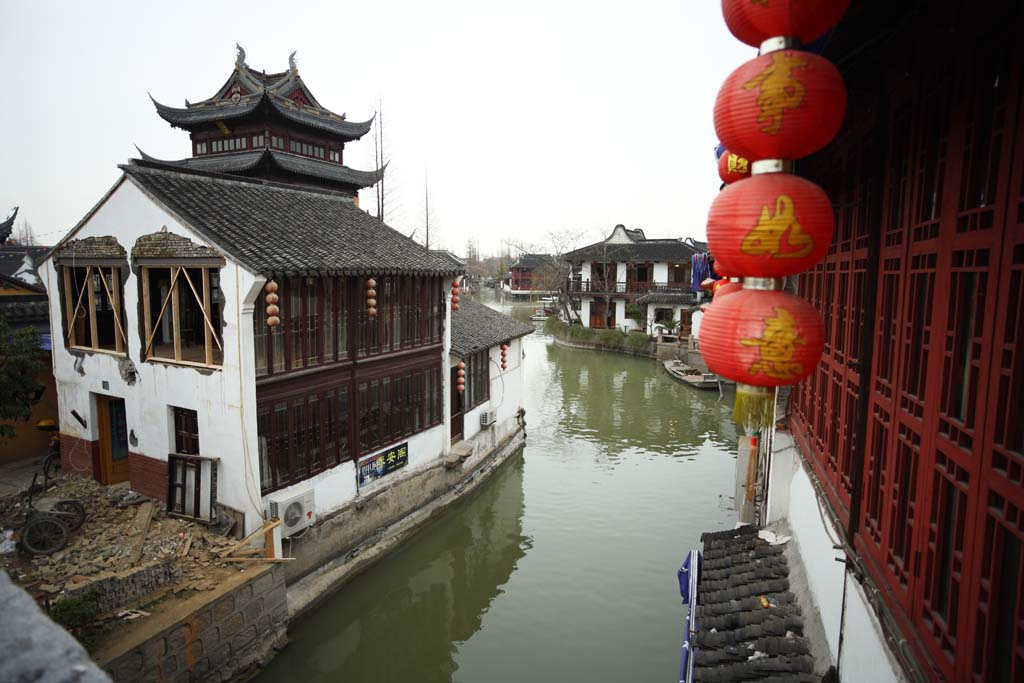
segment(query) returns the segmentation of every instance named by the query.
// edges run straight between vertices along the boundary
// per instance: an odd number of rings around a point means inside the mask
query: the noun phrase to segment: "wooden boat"
[[[713,373],[701,371],[677,360],[670,360],[662,362],[666,371],[675,378],[680,380],[692,387],[703,390],[718,390],[721,385],[735,384],[731,381],[723,379]]]

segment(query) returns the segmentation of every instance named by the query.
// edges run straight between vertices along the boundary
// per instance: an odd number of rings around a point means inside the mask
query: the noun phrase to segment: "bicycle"
[[[47,555],[55,553],[65,547],[71,533],[77,530],[84,524],[87,515],[84,505],[76,499],[61,499],[48,503],[44,509],[37,509],[34,499],[39,489],[37,484],[39,473],[36,473],[30,486],[23,495],[25,499],[24,519],[11,521],[10,526],[18,530],[21,547],[32,555]]]

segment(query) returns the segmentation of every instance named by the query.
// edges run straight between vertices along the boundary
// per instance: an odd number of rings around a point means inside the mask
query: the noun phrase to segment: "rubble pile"
[[[63,476],[44,494],[35,499],[36,509],[45,509],[46,501],[67,498],[78,500],[84,505],[87,515],[84,525],[70,535],[66,548],[48,556],[31,556],[18,552],[0,553],[0,570],[6,570],[13,580],[38,597],[58,598],[63,594],[79,592],[84,585],[106,581],[113,577],[128,577],[131,572],[141,567],[176,565],[176,571],[163,573],[168,584],[159,587],[160,597],[169,593],[214,589],[224,573],[239,569],[220,559],[220,555],[235,545],[234,539],[222,537],[200,524],[168,516],[162,504],[123,487],[108,487],[83,477]],[[25,502],[18,495],[0,499],[0,530],[11,528],[25,512]],[[138,518],[149,513],[150,508],[153,513],[147,524],[140,524]]]

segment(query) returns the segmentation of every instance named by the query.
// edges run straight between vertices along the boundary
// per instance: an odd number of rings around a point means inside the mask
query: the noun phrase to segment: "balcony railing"
[[[614,293],[619,294],[642,294],[654,292],[693,293],[688,283],[675,282],[671,283],[665,282],[630,281],[610,283],[588,280],[569,280],[568,285],[568,293],[583,294],[589,293],[598,294]]]

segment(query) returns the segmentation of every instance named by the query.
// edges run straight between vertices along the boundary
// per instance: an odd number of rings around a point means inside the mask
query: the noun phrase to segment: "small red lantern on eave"
[[[281,322],[279,315],[281,310],[278,305],[279,299],[277,292],[279,287],[275,280],[268,280],[264,286],[266,310],[265,308],[266,321],[266,325],[271,328],[279,326]]]
[[[719,175],[722,181],[727,184],[731,184],[737,181],[750,177],[751,173],[750,162],[747,158],[738,155],[727,150],[725,150],[719,158],[718,167]]]
[[[453,312],[458,311],[460,307],[459,300],[460,285],[458,279],[452,281],[451,286],[451,309]]]
[[[501,369],[506,371],[507,367],[507,357],[508,345],[503,343],[500,347],[501,359]]]
[[[461,392],[465,392],[465,369],[466,365],[465,362],[459,362],[456,367],[457,367],[457,376],[456,385],[457,391]]]
[[[838,70],[827,60],[815,54],[788,49],[769,52],[743,64],[728,76],[717,96],[714,111],[715,129],[723,145],[733,152],[749,159],[796,159],[820,150],[834,138],[842,124],[846,106],[846,89]]]
[[[730,186],[716,196],[710,208],[707,226],[708,249],[714,254],[716,272],[721,268],[730,274],[741,273],[746,276],[779,278],[799,273],[814,267],[826,255],[833,236],[834,220],[831,202],[822,189],[808,180],[785,173],[757,174],[741,185]]]
[[[759,1],[745,0],[722,0],[722,10],[727,25],[736,38],[752,47],[758,47],[767,39],[777,37],[793,37],[805,44],[812,42],[838,23],[851,0],[769,0]]]
[[[375,279],[369,278],[366,282],[366,313],[368,318],[372,319],[376,317],[377,311],[376,287],[377,283]]]

